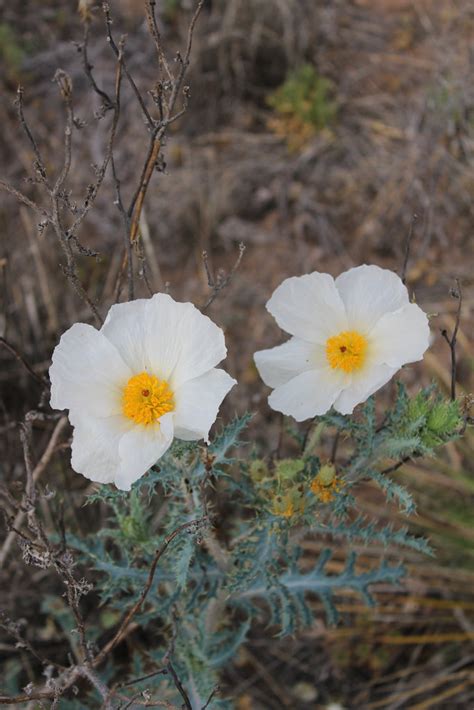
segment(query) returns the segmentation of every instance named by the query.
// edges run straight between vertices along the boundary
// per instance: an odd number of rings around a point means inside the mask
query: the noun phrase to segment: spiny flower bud
[[[267,463],[262,459],[255,459],[250,462],[249,471],[250,476],[253,481],[257,483],[265,479],[269,475]]]
[[[445,436],[450,434],[458,428],[462,423],[462,419],[459,411],[459,405],[457,401],[442,401],[435,404],[429,412],[427,423],[429,429],[434,433],[440,436]]]
[[[322,466],[317,476],[319,483],[324,486],[330,486],[332,483],[336,475],[336,470],[334,464],[329,463]]]
[[[283,480],[290,480],[294,478],[304,469],[305,463],[303,459],[282,459],[276,463],[275,471],[278,477]]]

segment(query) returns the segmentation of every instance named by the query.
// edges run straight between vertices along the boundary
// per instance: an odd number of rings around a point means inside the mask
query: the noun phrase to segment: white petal
[[[415,304],[409,304],[403,308],[393,313],[385,314],[377,323],[370,334],[371,347],[375,361],[381,363],[385,363],[392,367],[400,368],[403,364],[421,360],[425,351],[429,346],[430,333],[427,315]]]
[[[51,408],[56,409],[66,409],[82,411],[95,416],[110,416],[121,412],[121,400],[123,387],[131,376],[130,371],[111,342],[100,332],[88,324],[77,323],[64,333],[53,354],[52,363],[49,373],[51,381]]]
[[[130,490],[132,484],[146,473],[168,449],[173,440],[173,418],[171,412],[161,417],[157,423],[149,426],[135,426],[122,437],[119,442],[119,448],[120,464],[114,481],[117,487],[122,490]]]
[[[298,375],[287,383],[276,388],[269,397],[269,404],[275,410],[291,416],[298,421],[302,421],[326,413],[331,407],[343,388],[350,379],[345,373],[327,367],[323,369],[307,371]]]
[[[149,368],[149,363],[146,353],[146,337],[145,318],[146,306],[149,299],[139,299],[132,301],[113,305],[110,309],[101,331],[106,338],[114,344],[123,359],[134,374],[142,372]]]
[[[176,408],[174,414],[175,436],[180,439],[189,440],[208,439],[209,431],[216,418],[221,402],[233,386],[238,383],[224,371],[220,369],[213,369],[203,375],[185,383],[175,392]]]
[[[398,369],[398,367],[394,368],[383,364],[379,365],[368,365],[361,374],[353,374],[350,386],[344,389],[334,403],[334,408],[342,414],[351,414],[356,405],[365,401],[375,392],[381,387],[388,382]]]
[[[297,375],[303,372],[323,366],[325,363],[321,361],[321,346],[314,343],[307,342],[298,338],[294,337],[283,344],[270,349],[259,351],[254,354],[255,363],[261,378],[265,384],[273,388],[284,384]]]
[[[176,390],[182,383],[195,378],[215,367],[227,354],[222,330],[206,316],[199,311],[190,303],[177,303],[167,294],[156,294],[146,305],[146,341],[147,355],[153,374],[170,382],[172,389]]]
[[[120,415],[106,418],[98,418],[70,413],[70,420],[74,427],[71,451],[72,451],[71,464],[73,469],[90,480],[101,483],[112,483],[119,468],[119,440],[134,424]]]
[[[380,318],[386,313],[395,311],[409,303],[408,293],[400,278],[393,272],[374,265],[364,265],[350,269],[337,277],[335,283],[345,305],[350,329],[358,330],[367,334]]]
[[[318,343],[324,343],[331,335],[347,329],[347,320],[343,302],[330,275],[314,272],[310,274],[286,279],[274,292],[267,304],[267,309],[274,317],[280,327],[287,332],[309,342]]]

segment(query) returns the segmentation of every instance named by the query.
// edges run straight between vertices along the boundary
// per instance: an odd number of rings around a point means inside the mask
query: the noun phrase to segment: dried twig
[[[161,148],[161,143],[158,138],[154,138],[151,142],[147,159],[142,174],[136,196],[132,201],[131,206],[131,212],[129,211],[129,217],[131,217],[130,236],[130,242],[132,246],[136,243],[139,225],[140,216],[147,189]]]
[[[34,485],[37,484],[56,449],[57,442],[63,430],[67,423],[67,417],[63,416],[57,423],[42,455],[40,459],[32,471],[31,475]],[[10,531],[7,536],[0,551],[0,569],[2,569],[14,540],[17,534],[14,528],[18,529],[22,524],[25,518],[28,500],[25,494]]]
[[[32,367],[13,345],[12,345],[4,338],[0,336],[0,344],[18,360],[26,371],[42,386],[48,386],[48,382],[47,379],[37,374]]]
[[[205,710],[209,707],[212,700],[219,691],[220,689],[221,688],[217,685],[212,691],[209,696],[205,704],[201,709],[201,710]]]
[[[68,230],[69,237],[74,236],[90,210],[94,203],[105,176],[108,165],[112,159],[117,127],[120,115],[120,96],[123,65],[123,54],[124,38],[121,38],[117,60],[114,88],[114,99],[112,105],[114,112],[107,145],[104,158],[100,167],[97,172],[97,178],[94,184],[89,187],[86,199],[79,215]],[[100,91],[100,96],[104,93]],[[109,102],[112,100],[107,97]]]
[[[208,262],[208,256],[206,251],[201,252],[206,273],[209,287],[212,289],[211,294],[200,310],[204,311],[209,307],[223,289],[228,286],[240,265],[246,248],[242,241],[239,245],[239,254],[234,264],[231,269],[227,274],[223,271],[219,271],[216,277],[213,276]]]
[[[154,41],[158,57],[159,67],[164,69],[168,80],[172,82],[173,78],[168,63],[164,54],[161,38],[161,35],[158,28],[155,12],[156,0],[145,0],[145,9],[147,21],[150,33]]]
[[[187,710],[193,710],[191,703],[187,694],[175,670],[169,661],[167,668],[169,672],[173,679],[173,681],[184,702],[184,706],[185,706]]]
[[[193,39],[194,32],[196,24],[204,4],[204,0],[199,0],[193,15],[191,19],[188,31],[186,47],[184,57],[178,52],[176,58],[180,65],[178,76],[174,82],[172,91],[168,106],[168,119],[171,117],[177,98],[182,86],[189,65]]]
[[[94,67],[90,63],[88,57],[88,45],[90,30],[90,19],[88,16],[84,22],[83,44],[78,47],[82,54],[84,72],[94,92],[100,97],[103,102],[103,110],[107,111],[113,108],[114,104],[106,92],[99,87],[96,82],[92,72]]]
[[[456,398],[456,387],[457,365],[457,355],[456,351],[457,341],[457,337],[460,324],[463,294],[460,283],[458,279],[456,279],[456,288],[451,290],[451,296],[459,300],[457,309],[454,329],[450,338],[446,329],[441,329],[441,335],[446,341],[450,349],[451,359],[451,382],[450,395],[453,402]]]
[[[410,253],[412,240],[414,233],[414,228],[419,215],[414,212],[410,226],[409,232],[405,244],[404,259],[400,276],[403,284],[407,283],[406,282],[406,275]]]
[[[123,67],[123,71],[136,97],[140,107],[151,130],[155,127],[155,122],[151,116],[146,106],[138,88],[129,71],[123,57],[121,59]],[[111,28],[112,24],[112,20],[110,12],[110,7],[108,2],[103,2],[102,6],[105,20],[107,40],[118,60],[121,54],[121,49],[116,43],[112,34]]]
[[[0,178],[0,189],[4,190],[16,198],[20,202],[24,204],[40,214],[46,222],[51,222],[51,215],[42,207],[5,181]]]
[[[16,102],[19,122],[25,133],[32,147],[35,157],[34,169],[40,180],[42,182],[49,188],[49,187],[46,177],[47,175],[44,161],[41,155],[35,139],[31,131],[24,115],[23,106],[23,97],[24,91],[22,86],[20,85],[17,90],[17,100]]]
[[[138,88],[129,74],[124,63],[124,71],[146,117],[151,133],[147,154],[138,185],[132,198],[127,213],[129,221],[129,244],[125,247],[115,295],[116,302],[120,293],[123,275],[128,266],[129,292],[133,296],[133,283],[131,279],[132,268],[131,264],[132,258],[131,247],[135,247],[141,257],[141,273],[149,291],[151,290],[146,278],[144,255],[138,248],[140,218],[145,198],[152,175],[158,160],[164,135],[169,125],[183,115],[186,109],[189,92],[187,87],[183,88],[184,107],[174,116],[173,111],[179,94],[183,86],[184,79],[189,65],[195,27],[205,0],[199,0],[189,26],[184,59],[178,52],[177,59],[180,66],[177,77],[173,78],[163,53],[159,31],[156,23],[154,2],[146,2],[146,9],[148,25],[158,53],[159,65],[165,68],[171,88],[171,94],[164,110],[161,88],[157,97],[161,119],[157,122],[152,119],[147,110]],[[107,38],[113,49],[117,55],[117,48],[112,36],[111,27],[110,9],[107,3],[103,3],[107,29]]]

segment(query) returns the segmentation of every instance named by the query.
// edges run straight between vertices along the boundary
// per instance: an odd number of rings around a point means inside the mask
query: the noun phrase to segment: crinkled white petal
[[[324,366],[325,362],[321,360],[322,347],[314,343],[310,343],[299,338],[294,337],[283,344],[270,349],[259,351],[254,354],[254,360],[260,376],[266,385],[274,388],[284,384],[302,372]]]
[[[105,336],[90,325],[77,323],[64,333],[54,352],[49,373],[51,381],[51,395],[50,404],[53,409],[63,409],[76,410],[95,416],[107,417],[121,412],[121,400],[123,387],[132,374],[115,347]]]
[[[187,380],[198,377],[216,366],[227,354],[223,331],[212,321],[190,303],[177,303],[167,294],[156,294],[146,305],[146,350],[151,372],[158,377],[167,380],[174,391]]]
[[[171,412],[164,415],[154,424],[146,426],[135,426],[121,437],[119,441],[119,467],[114,480],[117,487],[122,490],[130,490],[132,484],[146,473],[168,449],[173,440],[173,416]]]
[[[399,368],[404,364],[421,360],[429,345],[430,333],[427,315],[415,304],[409,304],[395,312],[385,314],[376,324],[370,334],[371,348],[374,360],[379,363],[385,363],[392,367]]]
[[[335,284],[345,305],[350,330],[358,330],[366,335],[381,317],[386,313],[395,311],[409,304],[408,291],[399,277],[393,272],[374,265],[363,265],[348,270],[335,279]]]
[[[267,304],[267,309],[274,317],[280,327],[287,332],[309,342],[324,344],[330,336],[347,329],[347,319],[343,302],[336,287],[333,278],[329,275],[315,272],[310,274],[286,279],[274,292]]]
[[[187,440],[194,440],[203,439],[208,441],[209,431],[217,416],[219,408],[224,398],[237,381],[221,369],[213,369],[199,377],[184,383],[175,393],[175,399],[176,407],[174,413],[175,436],[180,439]]]
[[[298,375],[286,383],[276,388],[269,397],[269,404],[275,410],[291,416],[297,421],[302,421],[326,413],[331,407],[343,389],[350,380],[350,376],[339,370],[333,370],[329,366],[323,369],[306,371]]]
[[[398,367],[394,368],[384,364],[371,364],[359,373],[352,373],[352,379],[351,384],[342,391],[334,403],[334,409],[342,414],[351,414],[355,406],[365,401],[380,388],[389,381],[398,369]]]
[[[101,329],[101,333],[115,346],[123,359],[134,374],[149,370],[150,365],[146,350],[146,332],[145,317],[146,309],[149,299],[138,299],[132,301],[113,305],[108,312],[105,322]]]
[[[100,483],[112,483],[119,468],[119,441],[124,434],[131,429],[133,423],[120,415],[102,418],[98,418],[82,414],[71,413],[69,416],[71,423],[74,427],[71,450],[72,452],[71,463],[73,470],[91,480]]]

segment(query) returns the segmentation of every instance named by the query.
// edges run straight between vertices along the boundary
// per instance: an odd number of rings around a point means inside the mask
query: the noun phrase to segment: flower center
[[[132,420],[137,424],[148,425],[154,422],[167,413],[174,410],[175,406],[173,393],[167,382],[145,372],[143,372],[130,378],[123,390],[122,403],[122,410],[124,415]]]
[[[344,331],[328,339],[326,343],[326,354],[328,362],[333,369],[341,369],[345,372],[349,373],[362,367],[366,357],[368,343],[366,337],[355,331]]]

